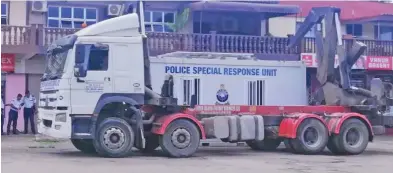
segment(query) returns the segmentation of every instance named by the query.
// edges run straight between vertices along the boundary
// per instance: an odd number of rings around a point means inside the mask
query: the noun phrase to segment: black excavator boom
[[[291,48],[299,44],[306,34],[312,27],[316,27],[315,39],[316,45],[316,55],[318,64],[317,69],[317,78],[321,85],[323,96],[319,102],[323,102],[327,105],[334,105],[347,106],[369,110],[384,111],[388,108],[386,99],[389,98],[386,94],[386,85],[378,78],[371,80],[371,90],[364,89],[351,86],[350,79],[351,68],[366,50],[366,45],[358,41],[354,40],[351,46],[343,44],[342,39],[341,26],[339,18],[340,12],[340,8],[330,7],[316,7],[311,10],[301,26],[297,31],[295,35],[291,37],[288,47]],[[334,63],[336,54],[338,55],[339,63],[338,67],[334,67]]]

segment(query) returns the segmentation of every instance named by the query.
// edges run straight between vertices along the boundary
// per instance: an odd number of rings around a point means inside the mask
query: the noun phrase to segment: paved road
[[[322,155],[314,156],[297,155],[284,152],[285,151],[271,152],[254,152],[246,147],[204,147],[199,150],[195,157],[184,159],[170,159],[163,157],[161,152],[159,151],[149,156],[144,156],[138,152],[129,158],[117,159],[99,158],[95,156],[85,155],[77,151],[73,147],[68,141],[53,143],[35,142],[32,137],[8,137],[2,137],[1,156],[1,169],[6,173],[21,173],[25,172],[34,173],[68,173],[77,171],[84,173],[92,172],[93,173],[131,173],[161,172],[166,173],[243,173],[262,172],[281,173],[385,173],[392,172],[393,168],[393,137],[379,137],[375,142],[370,144],[367,151],[361,155],[355,156],[331,156],[328,151]]]

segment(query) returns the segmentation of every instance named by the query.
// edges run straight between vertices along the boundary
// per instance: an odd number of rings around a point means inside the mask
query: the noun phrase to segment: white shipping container
[[[306,74],[306,67],[302,61],[277,61],[255,60],[251,54],[239,54],[207,53],[191,53],[177,52],[150,58],[151,64],[152,86],[154,91],[160,93],[162,84],[167,74],[172,74],[174,78],[174,94],[178,99],[178,104],[183,104],[190,105],[192,95],[196,95],[196,104],[201,105],[269,105],[273,106],[282,105],[307,105]]]

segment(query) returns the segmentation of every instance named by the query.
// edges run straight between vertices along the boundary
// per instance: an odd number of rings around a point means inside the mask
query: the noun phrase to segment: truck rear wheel
[[[110,157],[114,158],[125,157],[129,155],[134,144],[134,133],[130,125],[124,120],[120,118],[115,117],[111,117],[103,120],[99,125],[96,131],[95,139],[93,143],[99,155],[106,157]]]
[[[75,148],[79,150],[84,153],[88,154],[92,154],[97,152],[96,151],[93,145],[93,141],[90,139],[71,139],[71,141]]]
[[[309,119],[304,120],[300,125],[297,130],[297,134],[295,139],[290,139],[288,143],[292,146],[295,153],[308,154],[315,154],[319,153],[324,150],[328,142],[329,138],[329,136],[327,128],[323,123],[318,120],[313,118],[309,118]]]
[[[170,124],[167,128],[164,134],[159,138],[159,142],[162,149],[169,157],[179,158],[192,156],[198,148],[200,143],[200,136],[199,131],[196,126],[192,122],[183,119],[179,119],[172,122]]]
[[[363,122],[357,119],[347,119],[342,125],[339,133],[340,134],[331,136],[328,147],[331,152],[335,154],[339,154],[354,155],[362,153],[367,147],[369,134],[367,127]]]
[[[253,140],[251,141],[247,141],[246,143],[251,149],[256,150],[267,151],[271,151],[276,150],[281,143],[281,140],[279,139],[265,139],[261,141]]]

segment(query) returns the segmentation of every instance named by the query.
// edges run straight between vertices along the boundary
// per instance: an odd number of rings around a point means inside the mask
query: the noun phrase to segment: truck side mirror
[[[74,69],[74,76],[77,77],[86,77],[87,75],[87,70],[84,65],[85,64],[75,64]]]

